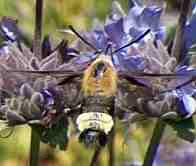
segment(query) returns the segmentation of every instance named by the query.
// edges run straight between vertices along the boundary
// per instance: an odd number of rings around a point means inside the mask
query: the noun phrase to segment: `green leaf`
[[[185,119],[180,121],[176,121],[166,120],[166,123],[170,125],[177,133],[177,136],[181,138],[182,139],[183,139],[192,143],[193,142],[194,142],[196,136],[195,132],[196,133],[195,123],[194,122],[193,118],[188,118],[190,119]]]
[[[59,146],[60,150],[65,150],[67,146],[68,142],[68,138],[67,134],[68,130],[68,121],[66,117],[63,117],[55,124],[51,126],[53,127],[49,128],[44,128],[42,132],[41,139],[44,143],[50,144],[51,146],[55,148],[57,146]]]

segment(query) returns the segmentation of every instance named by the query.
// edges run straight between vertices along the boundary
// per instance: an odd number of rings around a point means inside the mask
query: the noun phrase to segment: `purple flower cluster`
[[[139,37],[148,30],[151,32],[144,36],[140,41],[113,54],[113,62],[118,70],[123,70],[127,69],[130,70],[143,70],[145,66],[144,62],[144,58],[142,57],[137,49],[142,46],[150,40],[153,41],[164,40],[166,34],[164,26],[161,25],[160,20],[161,15],[162,11],[162,8],[154,6],[142,6],[136,1],[134,1],[134,7],[130,8],[128,13],[126,16],[120,7],[120,5],[114,0],[112,12],[106,21],[106,24],[102,26],[95,26],[93,30],[89,32],[83,32],[83,36],[99,50],[101,50],[103,53],[110,43],[113,51],[127,44],[131,41]],[[85,51],[86,53],[86,48]]]
[[[155,163],[159,160],[160,156],[162,159],[162,160],[156,164],[158,165],[162,163],[164,163],[163,166],[166,165],[175,165],[182,166],[187,164],[187,162],[190,166],[194,166],[196,164],[195,153],[195,143],[191,144],[186,142],[177,141],[177,142],[173,144],[175,145],[171,145],[171,142],[167,142],[163,144],[160,145],[158,152],[156,156]],[[168,153],[165,153],[166,152]]]
[[[96,27],[90,32],[83,32],[81,35],[99,51],[108,54],[111,52],[111,57],[117,71],[125,71],[128,73],[134,71],[139,71],[153,73],[174,73],[179,74],[186,73],[194,75],[196,69],[191,69],[177,64],[175,57],[170,56],[161,41],[164,41],[165,35],[165,29],[160,22],[162,8],[155,6],[143,6],[137,1],[133,1],[134,5],[131,9],[130,7],[127,16],[118,3],[114,0],[112,12],[107,19],[105,25]],[[35,57],[31,51],[20,41],[22,36],[19,29],[16,24],[16,21],[6,17],[4,17],[1,22],[0,27],[0,35],[7,41],[12,43],[6,43],[6,47],[2,47],[1,52],[8,57],[1,57],[1,66],[2,70],[1,75],[2,88],[13,91],[17,96],[19,93],[18,91],[26,81],[33,87],[38,75],[13,73],[8,74],[5,70],[17,70],[60,71],[83,72],[99,54],[95,53],[81,42],[78,42],[75,48],[70,48],[67,46],[67,42],[63,41],[55,47],[54,47],[47,36],[43,42],[42,51],[42,57],[41,61]],[[195,100],[193,96],[195,95],[195,86],[189,83],[188,85],[171,92],[173,96],[177,98],[181,114],[188,119],[195,111]],[[174,88],[188,81],[190,78],[174,79],[165,80],[161,78],[155,78],[151,79],[145,78],[135,78],[138,82],[157,91],[164,91],[165,89]],[[55,92],[47,87],[43,86],[39,91],[40,95],[45,98],[45,104],[48,108],[55,104],[54,97]],[[148,30],[150,31],[135,43],[126,48],[118,49],[141,36]],[[107,50],[108,47],[112,50]]]
[[[159,96],[162,102],[166,96],[171,96],[176,99],[179,115],[183,118],[189,118],[196,112],[196,105],[195,96],[196,88],[192,79],[196,76],[196,71],[193,65],[185,66],[177,61],[176,58],[170,55],[163,43],[166,35],[165,28],[160,21],[162,8],[155,6],[143,6],[135,0],[134,5],[129,11],[127,16],[116,1],[113,2],[113,7],[112,12],[108,17],[105,24],[101,26],[95,26],[91,31],[80,34],[96,48],[93,50],[83,43],[78,41],[75,46],[70,48],[65,40],[58,44],[52,44],[48,36],[45,38],[42,45],[42,55],[41,59],[35,56],[31,50],[22,42],[20,30],[16,25],[16,21],[6,17],[4,17],[0,23],[0,34],[6,42],[0,49],[0,88],[5,89],[7,93],[11,94],[11,97],[5,98],[0,108],[1,119],[9,126],[14,126],[20,124],[40,124],[46,127],[50,127],[63,117],[66,122],[68,113],[64,110],[76,109],[80,102],[76,100],[80,95],[80,83],[75,80],[71,83],[65,79],[74,75],[73,73],[81,76],[86,68],[101,54],[106,54],[111,57],[113,63],[118,73],[125,73],[136,82],[144,87],[149,88],[153,95],[152,99],[156,101]],[[162,77],[143,78],[128,74],[135,72],[141,72],[161,74],[170,73],[182,76],[180,77],[166,79]],[[188,49],[194,43],[196,39],[188,39],[195,23],[195,14],[193,11],[193,16],[187,27],[185,34],[185,43]],[[168,104],[169,100],[160,106],[156,102],[154,108],[161,108]],[[67,83],[62,87],[58,86],[60,83],[56,80],[60,80]],[[42,76],[49,74],[51,76]],[[34,73],[27,71],[35,71]]]

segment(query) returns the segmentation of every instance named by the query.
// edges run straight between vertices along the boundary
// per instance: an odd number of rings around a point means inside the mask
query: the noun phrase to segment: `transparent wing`
[[[156,87],[160,85],[161,86],[165,86],[165,90],[167,90],[178,89],[191,83],[195,81],[196,77],[196,72],[195,70],[193,71],[189,71],[181,73],[161,73],[163,74],[157,73],[137,72],[121,72],[119,73],[119,77],[124,78],[134,84],[139,85],[149,86],[153,87],[154,86]],[[21,75],[34,78],[37,77],[43,77],[50,76],[55,78],[59,80],[59,84],[65,84],[66,82],[71,80],[76,77],[80,77],[83,75],[83,71],[75,72],[76,71],[66,70],[58,70],[60,71],[55,70],[35,71],[37,70],[31,71],[33,70],[4,70],[4,72],[7,76],[12,75]]]
[[[193,71],[188,71],[180,73],[161,73],[163,74],[158,73],[154,73],[138,72],[120,72],[119,76],[127,80],[132,83],[134,82],[134,84],[139,85],[145,86],[150,88],[154,88],[161,91],[166,92],[164,91],[169,91],[182,88],[184,86],[192,84],[196,79],[196,70],[191,70]]]
[[[43,78],[48,77],[55,78],[57,80],[59,85],[62,85],[77,77],[81,77],[83,73],[83,72],[80,71],[78,72],[66,70],[58,70],[60,71],[54,70],[37,71],[27,70],[4,70],[4,74],[5,72],[7,76],[11,77],[13,75],[17,76],[16,75],[25,77],[33,79],[39,78]]]
[[[179,73],[153,74],[155,73],[137,72],[121,73],[120,75],[125,81],[120,84],[119,87],[117,96],[118,106],[117,105],[118,110],[117,112],[122,114],[122,119],[130,121],[134,121],[133,116],[136,112],[137,113],[151,117],[174,118],[174,119],[179,118],[184,118],[189,117],[193,115],[195,111],[195,94],[196,90],[195,81],[196,80],[195,69]]]

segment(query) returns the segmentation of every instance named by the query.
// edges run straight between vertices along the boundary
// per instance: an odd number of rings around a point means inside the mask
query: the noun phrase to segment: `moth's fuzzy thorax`
[[[107,97],[114,96],[116,92],[117,88],[117,73],[115,68],[114,67],[110,57],[105,55],[101,55],[85,70],[82,85],[82,89],[85,96],[93,96],[98,95]],[[95,76],[96,69],[98,65],[103,64],[104,64],[106,67],[101,78],[99,79],[98,80]]]

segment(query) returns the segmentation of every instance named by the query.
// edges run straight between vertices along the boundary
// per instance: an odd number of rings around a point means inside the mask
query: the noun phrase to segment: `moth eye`
[[[99,79],[100,78],[102,77],[107,68],[107,66],[103,63],[98,63],[95,68],[94,73],[94,77]]]

